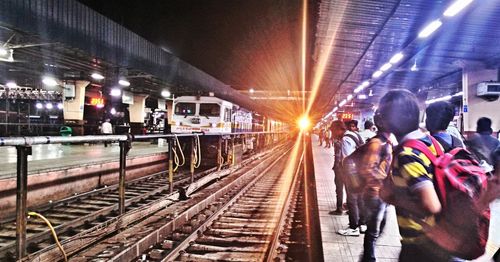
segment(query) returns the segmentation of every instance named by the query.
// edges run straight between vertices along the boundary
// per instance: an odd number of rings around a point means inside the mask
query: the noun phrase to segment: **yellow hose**
[[[178,139],[177,135],[174,135],[176,140],[176,146],[173,150],[174,156],[174,161],[176,165],[176,166],[173,170],[175,173],[179,167],[184,165],[185,163],[185,157],[183,153],[182,149],[180,145],[179,139]],[[177,152],[177,148],[181,149],[180,150],[180,152],[182,159],[182,164],[180,164],[180,160],[178,155]]]
[[[196,142],[194,162],[195,164],[195,168],[199,168],[201,164],[201,159],[202,157],[201,152],[200,139],[198,135],[196,135]]]
[[[62,246],[59,241],[56,233],[53,227],[48,219],[47,219],[42,215],[38,213],[34,212],[28,212],[28,215],[31,216],[35,216],[41,218],[47,225],[49,227],[55,241],[59,249],[63,255],[64,257],[64,261],[68,262],[67,256]]]

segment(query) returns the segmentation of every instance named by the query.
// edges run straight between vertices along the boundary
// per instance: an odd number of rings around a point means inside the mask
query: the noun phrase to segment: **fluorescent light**
[[[52,109],[53,108],[53,104],[51,103],[47,103],[46,106],[47,109]]]
[[[124,79],[121,79],[118,81],[119,85],[127,87],[130,86],[130,82]]]
[[[38,102],[36,104],[36,108],[38,109],[42,109],[43,107],[42,103]]]
[[[383,73],[383,72],[379,70],[375,72],[374,72],[372,76],[373,78],[377,78],[381,76]]]
[[[364,87],[362,88],[364,88],[370,85],[370,82],[367,80],[365,81],[360,85]]]
[[[360,85],[360,86],[357,87],[354,91],[355,95],[356,94],[360,92],[364,89],[364,87]]]
[[[161,93],[162,96],[165,97],[170,97],[171,95],[171,93],[167,90],[163,90]]]
[[[454,16],[466,7],[471,3],[474,1],[472,0],[456,0],[452,5],[447,8],[443,14],[444,16],[448,17],[452,17]]]
[[[255,91],[253,88],[250,88],[249,91],[249,93],[253,94]]]
[[[434,32],[440,27],[441,27],[442,23],[439,19],[432,22],[423,29],[418,35],[419,38],[425,38],[429,36]]]
[[[339,103],[339,107],[340,107],[344,106],[347,102],[347,100],[343,99],[345,100],[343,100]]]
[[[18,85],[14,82],[10,82],[6,83],[6,86],[9,88],[16,88],[17,86]]]
[[[47,86],[52,87],[57,86],[57,82],[54,78],[46,76],[42,80],[43,84],[45,84]]]
[[[362,100],[367,99],[367,95],[363,94],[359,94],[361,95],[358,95],[358,99]]]
[[[111,91],[110,95],[116,97],[121,96],[121,90],[117,88],[113,88]]]
[[[332,112],[336,112],[338,109],[338,107],[335,107]],[[331,114],[330,113],[330,115],[331,115]]]
[[[452,95],[448,95],[443,97],[436,98],[428,100],[425,101],[426,104],[431,104],[435,102],[443,101],[447,101],[454,97],[462,96],[463,94],[463,92],[462,91]]]
[[[0,47],[0,56],[7,56],[9,52],[8,51],[8,50],[2,47]]]
[[[62,110],[64,108],[63,103],[58,103],[57,106],[58,109]]]
[[[352,100],[353,96],[352,94],[349,94],[347,98],[347,102],[348,101]]]
[[[116,114],[116,109],[114,108],[113,107],[110,111],[111,114],[114,115]]]
[[[391,63],[387,63],[383,65],[380,69],[380,70],[385,72],[385,71],[389,70],[392,66],[392,65]]]
[[[403,53],[400,52],[396,54],[390,59],[389,63],[390,62],[391,64],[395,64],[397,63],[404,57]]]
[[[102,75],[98,73],[92,73],[91,76],[93,79],[98,80],[103,80],[105,77]]]

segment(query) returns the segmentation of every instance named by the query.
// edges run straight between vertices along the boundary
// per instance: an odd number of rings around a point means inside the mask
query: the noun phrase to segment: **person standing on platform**
[[[440,101],[431,104],[427,106],[426,111],[426,128],[435,139],[440,143],[446,153],[457,147],[465,148],[462,142],[459,138],[454,136],[447,132],[447,129],[454,116],[454,110],[452,105],[448,102],[444,101]]]
[[[324,138],[324,128],[322,127],[320,127],[318,131],[319,141],[319,146],[323,146],[322,145]]]
[[[113,133],[113,128],[109,118],[108,118],[102,123],[101,127],[101,131],[102,135],[112,135]],[[107,148],[108,142],[105,141],[104,144],[105,148],[106,146]]]
[[[364,130],[360,132],[359,133],[359,134],[362,138],[364,142],[368,141],[369,139],[373,137],[377,134],[375,131],[375,126],[373,122],[369,120],[366,120],[364,124]]]
[[[338,234],[346,236],[358,236],[366,230],[366,227],[364,219],[364,209],[362,197],[362,194],[353,192],[346,187],[349,222],[349,226],[345,229],[341,229],[337,231]],[[332,125],[332,132],[333,138],[340,141],[340,156],[337,160],[336,165],[342,166],[342,160],[352,154],[359,146],[363,144],[359,135],[350,130],[346,130],[345,125],[340,121],[335,121]],[[340,188],[337,188],[337,209],[330,213],[335,214],[341,212],[341,207],[342,199],[339,199],[339,194]],[[342,180],[342,171],[340,177]],[[338,167],[336,171],[339,171]]]
[[[485,160],[491,167],[495,164],[491,156],[492,152],[498,147],[500,146],[500,141],[492,136],[493,131],[491,126],[492,124],[492,120],[486,117],[481,117],[477,122],[476,135],[475,133],[469,141],[471,149],[477,155],[483,160]]]
[[[387,204],[380,198],[379,193],[385,179],[388,175],[390,171],[392,159],[393,144],[390,139],[391,133],[388,132],[384,125],[384,121],[377,111],[374,118],[378,131],[375,136],[369,140],[365,146],[366,150],[361,158],[359,170],[360,176],[364,178],[365,184],[363,192],[363,197],[367,227],[365,234],[363,246],[362,262],[371,262],[376,261],[375,252],[375,247],[376,241],[382,232],[386,224],[387,208]]]

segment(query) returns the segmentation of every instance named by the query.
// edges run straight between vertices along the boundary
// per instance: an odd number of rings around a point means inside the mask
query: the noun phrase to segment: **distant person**
[[[104,135],[112,135],[113,133],[113,128],[109,118],[108,118],[102,123],[101,128],[101,133]],[[107,147],[108,143],[106,140],[104,143],[105,147]]]
[[[440,143],[446,153],[452,150],[451,149],[459,147],[464,149],[464,146],[461,140],[453,135],[447,132],[447,129],[454,116],[454,110],[452,105],[448,102],[444,101],[440,101],[431,104],[427,106],[426,111],[426,128],[435,139]]]
[[[319,140],[319,146],[323,146],[322,145],[324,138],[324,130],[323,128],[319,128],[318,132]]]
[[[380,197],[379,193],[384,181],[390,172],[392,159],[393,145],[390,139],[391,133],[387,132],[387,128],[384,125],[384,121],[377,112],[375,115],[375,124],[378,130],[375,136],[369,140],[366,145],[366,151],[361,158],[359,172],[361,176],[365,178],[365,185],[363,193],[363,197],[367,226],[364,239],[363,248],[364,246],[361,262],[371,262],[376,261],[375,250],[375,245],[378,238],[382,232],[386,223],[387,209],[387,205]],[[365,128],[367,127],[365,121]]]
[[[325,143],[325,148],[331,148],[332,142],[332,132],[328,127],[326,130],[325,128],[325,133],[324,137]]]
[[[353,119],[354,120],[350,120],[346,122],[347,129],[350,131],[355,132],[359,132],[358,123],[358,121]]]
[[[362,138],[364,142],[368,141],[370,138],[374,137],[377,133],[375,132],[376,130],[375,126],[373,122],[369,120],[366,120],[364,124],[364,130],[360,132],[359,133],[359,134]]]
[[[366,230],[366,227],[364,217],[364,210],[362,194],[353,192],[346,187],[349,224],[347,228],[338,230],[337,233],[346,236],[358,236]],[[339,141],[340,151],[340,157],[338,157],[338,164],[342,165],[343,160],[354,152],[357,148],[363,144],[358,134],[346,129],[345,125],[340,121],[335,121],[332,125],[332,134],[335,139]],[[339,199],[339,192],[337,192],[337,207],[335,211],[331,212],[333,214],[340,214],[342,205],[342,199]],[[340,178],[344,175],[340,171]],[[336,190],[340,190],[338,187]]]
[[[476,132],[469,141],[470,142],[471,150],[475,152],[477,156],[486,161],[491,166],[495,165],[494,161],[491,155],[496,148],[500,145],[500,141],[496,138],[492,136],[493,131],[491,126],[492,124],[492,120],[486,117],[481,117],[477,122]]]

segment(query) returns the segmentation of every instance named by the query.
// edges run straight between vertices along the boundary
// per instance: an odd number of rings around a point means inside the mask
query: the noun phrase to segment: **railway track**
[[[302,224],[296,218],[299,196],[301,169],[296,166],[286,169],[289,153],[282,149],[270,155],[246,166],[193,195],[190,199],[172,205],[151,214],[145,219],[122,231],[99,241],[87,248],[70,255],[70,261],[169,261],[173,260],[204,261],[212,260],[231,261],[263,261],[267,257],[271,259],[286,256],[288,243],[299,247],[302,242],[291,235],[293,223]],[[53,256],[58,255],[55,250]]]
[[[90,228],[118,216],[118,185],[105,187],[57,201],[52,202],[45,206],[33,209],[46,217],[54,227],[60,240],[64,240],[72,236]],[[127,211],[147,204],[160,198],[169,192],[169,187],[168,179],[165,172],[161,172],[127,182],[126,186],[125,205]],[[49,232],[47,226],[43,221],[36,219],[30,219],[27,224],[28,253],[33,253],[54,244],[52,237]],[[13,250],[16,238],[16,224],[14,219],[9,219],[0,223],[0,257],[13,260]],[[185,172],[176,176],[174,180],[174,187],[182,187],[187,185],[191,181],[191,177]],[[195,174],[195,179],[202,177],[216,169],[209,169]]]
[[[51,203],[36,210],[49,219],[57,231],[59,239],[65,245],[70,246],[69,250],[78,249],[76,246],[83,248],[88,241],[75,241],[73,246],[72,241],[82,236],[88,240],[96,241],[100,238],[117,230],[122,230],[128,226],[137,222],[160,209],[164,208],[178,201],[180,193],[176,191],[172,194],[168,194],[170,186],[164,173],[158,173],[128,182],[126,186],[126,214],[118,217],[118,193],[117,186],[110,186]],[[56,249],[54,241],[46,225],[34,219],[29,219],[27,228],[28,255],[24,260],[28,261],[48,251]],[[176,175],[174,182],[174,188],[190,192],[195,191],[190,187],[197,185],[193,188],[202,187],[204,183],[210,183],[211,177],[218,172],[222,176],[227,175],[239,166],[244,166],[270,152],[271,150],[256,155],[246,160],[240,165],[228,169],[215,172],[216,168],[211,169],[195,174],[195,183],[191,184],[191,175]],[[15,221],[5,221],[0,226],[0,256],[2,261],[14,261],[13,253],[15,242]],[[104,232],[103,234],[89,237],[92,232]],[[49,259],[45,261],[55,261]]]

